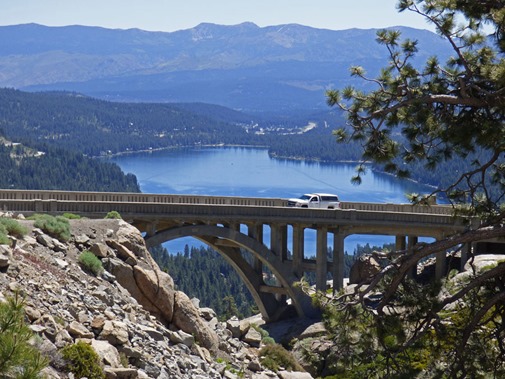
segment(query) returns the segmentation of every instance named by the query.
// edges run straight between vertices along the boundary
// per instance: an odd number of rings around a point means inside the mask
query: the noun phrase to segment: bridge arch
[[[224,226],[206,225],[186,225],[165,229],[145,238],[146,244],[148,248],[156,246],[174,239],[185,237],[194,237],[208,245],[222,255],[225,259],[237,272],[251,293],[265,321],[274,321],[284,316],[289,308],[286,302],[286,297],[289,298],[298,316],[314,317],[318,315],[319,311],[313,307],[310,297],[292,284],[300,279],[293,274],[287,262],[282,262],[280,258],[261,242],[236,230]],[[270,287],[264,284],[262,270],[258,271],[245,260],[241,253],[241,249],[247,250],[256,259],[271,270],[280,283],[280,288]]]

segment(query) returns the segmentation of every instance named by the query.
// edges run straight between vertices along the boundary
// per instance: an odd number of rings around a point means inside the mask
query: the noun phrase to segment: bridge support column
[[[442,278],[446,272],[446,254],[445,250],[440,252],[436,253],[435,272],[435,279],[438,280]]]
[[[407,247],[410,252],[418,242],[418,237],[416,236],[408,236],[408,245]],[[409,273],[408,272],[409,277],[414,278],[417,276],[417,265],[413,267]]]
[[[317,229],[317,239],[316,262],[316,290],[322,291],[326,291],[327,273],[327,242],[327,237],[328,231],[327,227],[321,227]]]
[[[303,276],[302,267],[303,260],[304,256],[304,228],[299,225],[294,225],[293,228],[293,271],[297,277],[301,278]]]
[[[236,231],[240,231],[240,224],[238,223],[226,223],[225,226],[232,230]]]
[[[287,225],[273,224],[271,226],[271,250],[283,261],[287,260]]]
[[[334,233],[333,259],[333,292],[334,294],[339,290],[343,288],[344,272],[344,235],[338,232]]]
[[[156,234],[157,228],[157,223],[155,222],[150,222],[149,224],[148,222],[146,229],[146,233],[148,237],[153,236]]]
[[[263,244],[263,225],[261,224],[251,224],[253,225],[248,225],[248,236],[256,240],[262,244]],[[253,257],[253,268],[255,272],[261,275],[262,275],[263,269],[263,265],[261,261],[256,257]]]
[[[461,251],[460,256],[461,254],[460,263],[460,271],[464,271],[464,267],[468,259],[468,255],[472,253],[472,244],[470,243],[466,243],[461,247]]]
[[[405,250],[406,248],[406,236],[400,235],[399,237],[398,234],[395,238],[395,250]]]

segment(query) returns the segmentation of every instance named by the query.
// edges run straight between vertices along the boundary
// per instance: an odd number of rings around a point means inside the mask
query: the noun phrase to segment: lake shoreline
[[[204,145],[172,146],[160,148],[151,148],[139,150],[126,151],[97,157],[98,158],[113,158],[128,155],[166,151],[181,149],[214,148],[239,148],[262,149],[269,149],[269,146],[263,145],[226,144],[206,144]],[[376,169],[371,162],[367,161],[363,162],[354,160],[325,160],[314,158],[309,158],[297,156],[284,156],[268,153],[268,155],[271,159],[278,160],[301,161],[308,162],[332,164],[363,164],[369,167],[370,170],[376,173],[390,176],[391,177],[399,179],[393,174]],[[400,179],[431,188],[436,191],[436,186],[420,182],[410,178]]]

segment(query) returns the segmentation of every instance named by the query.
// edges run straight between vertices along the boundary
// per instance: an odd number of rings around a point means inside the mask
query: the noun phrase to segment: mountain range
[[[259,27],[251,22],[232,26],[202,24],[190,29],[173,32],[150,32],[137,29],[124,30],[82,26],[49,27],[36,24],[26,24],[0,27],[0,86],[32,91],[62,90],[79,92],[91,96],[115,101],[132,102],[192,102],[211,103],[243,111],[260,113],[327,110],[325,89],[343,87],[351,83],[348,69],[353,65],[362,65],[372,76],[388,63],[387,50],[375,42],[377,29],[327,30],[293,24]],[[394,27],[402,32],[403,37],[419,40],[419,52],[416,59],[418,65],[431,55],[443,56],[448,47],[441,38],[432,32],[404,27]]]

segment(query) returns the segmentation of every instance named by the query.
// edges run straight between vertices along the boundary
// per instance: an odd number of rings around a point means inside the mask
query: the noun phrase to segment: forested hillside
[[[246,134],[243,128],[236,125],[213,120],[168,104],[133,104],[107,102],[72,93],[30,93],[4,88],[0,93],[0,127],[11,140],[35,139],[93,156],[130,151],[192,145],[196,144],[239,143],[244,141]]]
[[[3,139],[0,144],[0,188],[5,189],[13,188],[18,189],[72,190],[79,191],[141,192],[136,177],[131,174],[125,175],[118,166],[109,162],[85,157],[80,153],[40,144],[35,144],[30,147],[19,144],[13,144]]]
[[[10,89],[0,89],[0,127],[8,139],[14,142],[22,142],[26,145],[43,144],[81,153],[90,156],[98,156],[135,151],[201,145],[231,145],[268,146],[270,157],[330,162],[341,161],[359,161],[361,149],[359,142],[337,144],[331,131],[346,124],[341,113],[332,111],[315,113],[309,116],[302,114],[252,116],[223,107],[207,104],[114,103],[67,92],[31,93]],[[435,186],[444,185],[469,166],[471,159],[459,159],[447,164],[443,163],[434,170],[427,170],[422,166],[411,168],[411,179]],[[369,166],[380,171],[381,166]],[[89,187],[93,185],[88,181],[83,181]],[[70,188],[80,188],[77,183]],[[100,188],[107,188],[106,184]]]
[[[78,94],[65,92],[31,93],[3,88],[0,92],[0,127],[11,140],[35,140],[81,152],[90,156],[99,156],[134,151],[182,146],[231,144],[269,146],[271,155],[276,157],[295,158],[330,161],[355,160],[359,157],[359,146],[355,143],[345,147],[336,145],[330,132],[343,121],[341,117],[330,112],[311,115],[271,116],[255,117],[226,108],[207,104],[171,104],[115,103],[86,97]]]

